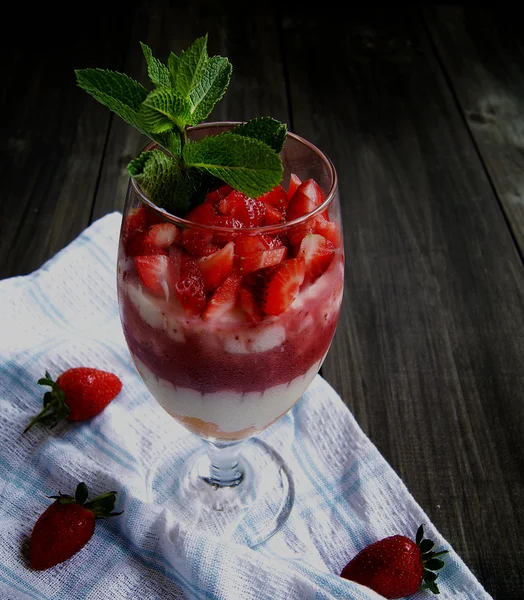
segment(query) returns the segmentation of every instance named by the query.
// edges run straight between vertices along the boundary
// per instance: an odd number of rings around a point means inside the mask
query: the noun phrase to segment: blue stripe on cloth
[[[48,600],[48,598],[16,574],[9,569],[4,565],[0,563],[0,570],[4,575],[0,575],[0,580],[9,585],[10,589],[18,590],[26,595],[39,600],[41,599]]]
[[[80,431],[86,435],[94,446],[103,454],[114,462],[138,475],[142,475],[142,471],[137,468],[138,461],[129,453],[118,446],[113,442],[108,443],[112,448],[108,448],[102,441],[98,439],[91,429],[91,424],[75,424],[75,426],[65,430],[62,433],[63,439],[77,446],[78,441],[78,436]],[[6,383],[5,387],[14,391],[19,385],[23,385],[24,391],[28,385],[25,382],[32,380],[32,375],[25,369],[26,365],[22,363],[9,363],[3,370],[3,374],[7,374],[10,380]],[[42,350],[31,358],[40,357],[46,350]],[[103,436],[106,443],[108,439],[107,436]]]
[[[177,570],[162,553],[147,549],[134,544],[132,540],[127,537],[126,542],[131,543],[132,547],[138,551],[140,560],[144,560],[149,567],[162,572],[168,572],[177,584],[183,583],[183,590],[189,589],[192,593],[196,594],[196,598],[206,598],[214,600],[215,596],[210,592],[201,588],[197,585],[190,581]],[[129,501],[123,501],[126,508],[125,514],[126,522],[125,528],[130,529],[129,524],[139,515],[142,502],[132,497]],[[147,563],[144,559],[144,555],[150,558],[152,562]]]
[[[167,574],[185,590],[189,590],[198,598],[207,598],[214,600],[215,596],[199,587],[180,574],[176,569],[162,554],[139,547],[130,538],[117,539],[123,537],[117,529],[97,526],[97,539],[104,542],[106,548],[114,545],[123,548],[130,545],[133,549],[135,556],[150,568],[162,574]],[[57,493],[47,489],[44,476],[51,473],[43,464],[43,470],[34,470],[31,474],[31,478],[27,478],[27,473],[22,474],[12,469],[10,465],[0,456],[0,479],[22,491],[35,502],[39,502],[42,506],[42,510],[49,505],[49,500],[45,497],[46,489],[48,494]],[[136,516],[140,511],[134,509],[134,505],[140,506],[141,502],[133,498],[126,502],[127,495],[124,487],[120,491],[119,503],[127,508],[124,513],[127,517],[128,521]],[[85,568],[99,573],[106,566],[104,562],[94,569],[94,560],[85,563]],[[80,572],[76,569],[70,576],[75,580],[79,578]],[[19,579],[21,583],[25,583],[19,576],[13,573],[13,577]],[[150,558],[149,562],[143,558],[144,554]],[[27,583],[28,589],[32,589],[31,585]],[[129,528],[126,522],[125,530]],[[99,550],[98,555],[104,552]],[[68,600],[69,596],[64,599]]]

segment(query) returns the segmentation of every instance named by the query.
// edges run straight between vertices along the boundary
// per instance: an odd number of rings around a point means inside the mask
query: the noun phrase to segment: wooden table
[[[209,53],[227,55],[235,67],[230,90],[210,118],[243,120],[268,114],[287,122],[291,130],[313,141],[331,157],[338,170],[343,208],[347,262],[345,296],[339,328],[322,372],[436,525],[495,598],[513,600],[524,598],[524,403],[522,369],[524,357],[523,281],[524,213],[524,49],[520,20],[505,9],[465,9],[458,6],[359,10],[346,19],[323,2],[321,15],[288,2],[262,7],[231,2],[169,2],[127,3],[125,12],[108,7],[60,24],[52,11],[24,16],[24,28],[15,28],[3,61],[2,126],[0,273],[3,278],[31,272],[77,236],[92,221],[123,206],[127,183],[126,164],[143,146],[146,140],[75,86],[73,69],[91,66],[122,70],[145,83],[145,69],[138,41],[145,41],[161,59],[188,46],[195,38],[209,31]]]

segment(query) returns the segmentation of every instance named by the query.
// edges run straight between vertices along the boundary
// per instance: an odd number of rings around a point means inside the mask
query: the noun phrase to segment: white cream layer
[[[156,400],[168,411],[180,416],[197,418],[207,423],[213,423],[221,432],[230,433],[239,431],[252,427],[259,429],[266,426],[293,406],[306,390],[321,366],[321,361],[313,365],[307,372],[285,384],[278,385],[267,389],[263,392],[240,393],[229,390],[204,394],[192,389],[178,387],[154,374],[137,358],[133,356],[136,367],[149,390]]]

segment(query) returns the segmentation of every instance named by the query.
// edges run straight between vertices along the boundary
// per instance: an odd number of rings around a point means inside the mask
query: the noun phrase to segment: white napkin
[[[116,297],[115,267],[121,213],[113,213],[98,221],[34,274],[0,281],[0,598],[5,599],[169,599],[174,598],[298,600],[349,599],[367,600],[380,597],[368,589],[338,577],[344,565],[366,545],[381,538],[398,533],[413,536],[422,522],[439,549],[451,549],[438,581],[442,600],[481,600],[490,597],[434,527],[397,476],[360,428],[335,391],[319,375],[292,411],[260,436],[282,454],[295,476],[296,500],[290,519],[276,536],[255,550],[241,544],[191,531],[176,515],[146,499],[147,468],[178,438],[197,448],[200,442],[167,416],[149,394],[133,366],[121,330]],[[122,516],[97,522],[95,534],[87,546],[67,562],[44,572],[31,571],[26,560],[27,544],[34,522],[50,502],[46,495],[73,493],[78,481],[85,481],[92,496],[113,489],[118,491],[116,510],[125,510]],[[38,425],[22,436],[26,423],[39,409],[44,388],[35,383],[47,370],[55,377],[72,366],[90,366],[114,372],[123,380],[123,392],[99,415],[86,424],[65,422],[49,431]],[[430,598],[430,592],[419,592],[413,598]]]

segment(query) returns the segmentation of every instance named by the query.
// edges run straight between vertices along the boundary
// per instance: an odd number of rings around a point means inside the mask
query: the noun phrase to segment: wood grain
[[[17,37],[10,50],[10,59],[3,62],[4,80],[1,102],[2,114],[7,117],[0,139],[0,224],[2,231],[0,238],[0,277],[23,274],[34,270],[78,235],[88,225],[109,121],[109,112],[76,87],[74,69],[92,66],[121,67],[122,49],[129,34],[125,14],[108,9],[103,20],[87,15],[80,26],[69,13],[48,8],[41,14],[28,12],[24,20],[24,27],[16,28]]]
[[[227,56],[233,65],[233,75],[227,92],[207,120],[246,120],[253,117],[270,115],[287,123],[289,116],[277,23],[273,12],[262,5],[253,4],[247,14],[244,5],[236,1],[219,4],[215,2],[175,3],[162,0],[158,2],[142,2],[136,17],[124,71],[146,84],[146,73],[139,41],[148,44],[158,58],[165,62],[171,50],[177,54],[186,48],[198,37],[208,33],[208,54]],[[147,139],[116,118],[112,124],[107,153],[96,198],[93,218],[97,218],[113,210],[123,210],[125,195],[129,179],[126,168],[127,163],[143,148]]]
[[[523,320],[524,289],[521,264],[505,219],[425,34],[409,11],[397,9],[356,13],[350,23],[338,23],[327,17],[290,12],[284,16],[284,40],[295,131],[324,149],[337,166],[343,209],[347,267],[343,312],[334,343],[324,366],[324,374],[442,533],[492,594],[502,599],[520,599],[524,581],[520,566],[524,555],[519,531],[524,524],[522,502],[524,495],[524,406],[522,402]]]
[[[427,7],[424,12],[426,22],[432,34],[440,56],[465,118],[504,210],[522,254],[524,250],[524,44],[520,19],[506,6],[482,8],[456,6]]]

